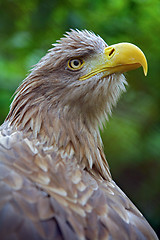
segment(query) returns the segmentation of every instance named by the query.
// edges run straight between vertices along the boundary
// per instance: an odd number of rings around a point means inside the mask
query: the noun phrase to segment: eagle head
[[[20,123],[24,115],[28,110],[38,108],[40,112],[47,109],[51,112],[63,112],[66,119],[81,118],[90,125],[102,124],[103,120],[111,113],[112,106],[115,105],[122,91],[124,91],[126,82],[123,72],[125,72],[142,66],[146,76],[147,72],[147,61],[142,51],[134,45],[129,43],[121,43],[109,46],[105,42],[101,37],[96,35],[92,32],[85,30],[81,31],[77,30],[72,30],[66,33],[49,51],[35,66],[27,78],[23,82],[18,89],[14,100],[11,106],[11,110],[8,117],[11,118],[11,122],[15,122]]]

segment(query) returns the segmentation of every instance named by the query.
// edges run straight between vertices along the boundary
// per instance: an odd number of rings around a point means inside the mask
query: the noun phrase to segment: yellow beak
[[[110,74],[118,72],[122,73],[128,71],[138,68],[142,66],[143,68],[144,74],[146,77],[148,69],[147,62],[146,58],[142,51],[136,46],[132,44],[128,43],[120,43],[118,44],[112,45],[104,49],[104,53],[96,60],[97,64],[94,64],[94,68],[87,74],[81,77],[80,76],[80,80],[84,80],[89,78],[97,74],[97,73],[104,72],[104,76],[110,75]]]

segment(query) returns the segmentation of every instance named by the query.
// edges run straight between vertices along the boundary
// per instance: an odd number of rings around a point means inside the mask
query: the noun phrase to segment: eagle
[[[112,179],[108,163],[105,157],[99,129],[103,127],[104,121],[108,118],[117,102],[127,83],[123,73],[142,66],[146,76],[147,72],[147,61],[142,51],[135,45],[128,43],[121,43],[108,46],[100,36],[86,30],[81,31],[76,29],[68,32],[57,42],[53,46],[43,58],[36,64],[16,91],[8,115],[0,128],[0,239],[5,240],[127,240],[151,240],[158,239],[157,235],[144,217]]]

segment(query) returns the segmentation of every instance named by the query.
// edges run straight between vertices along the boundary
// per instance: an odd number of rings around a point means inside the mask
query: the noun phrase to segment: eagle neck
[[[109,169],[103,150],[101,136],[100,138],[99,128],[94,126],[89,122],[87,120],[83,115],[75,116],[71,116],[67,114],[67,110],[65,108],[61,109],[60,107],[54,108],[45,108],[46,104],[43,100],[43,104],[41,104],[41,108],[38,108],[37,106],[30,108],[28,102],[28,108],[22,109],[20,114],[17,118],[13,120],[12,117],[8,117],[9,125],[13,130],[17,130],[23,132],[23,136],[34,142],[34,143],[45,151],[49,151],[58,152],[62,158],[64,162],[66,157],[76,164],[81,168],[86,170],[93,174],[99,174],[103,178],[109,180],[111,179],[111,175]]]

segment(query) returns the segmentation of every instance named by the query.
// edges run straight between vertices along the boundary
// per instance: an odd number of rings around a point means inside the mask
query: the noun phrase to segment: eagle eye
[[[83,66],[84,62],[82,59],[74,58],[76,59],[71,59],[68,61],[68,65],[69,69],[74,70],[78,70]]]

